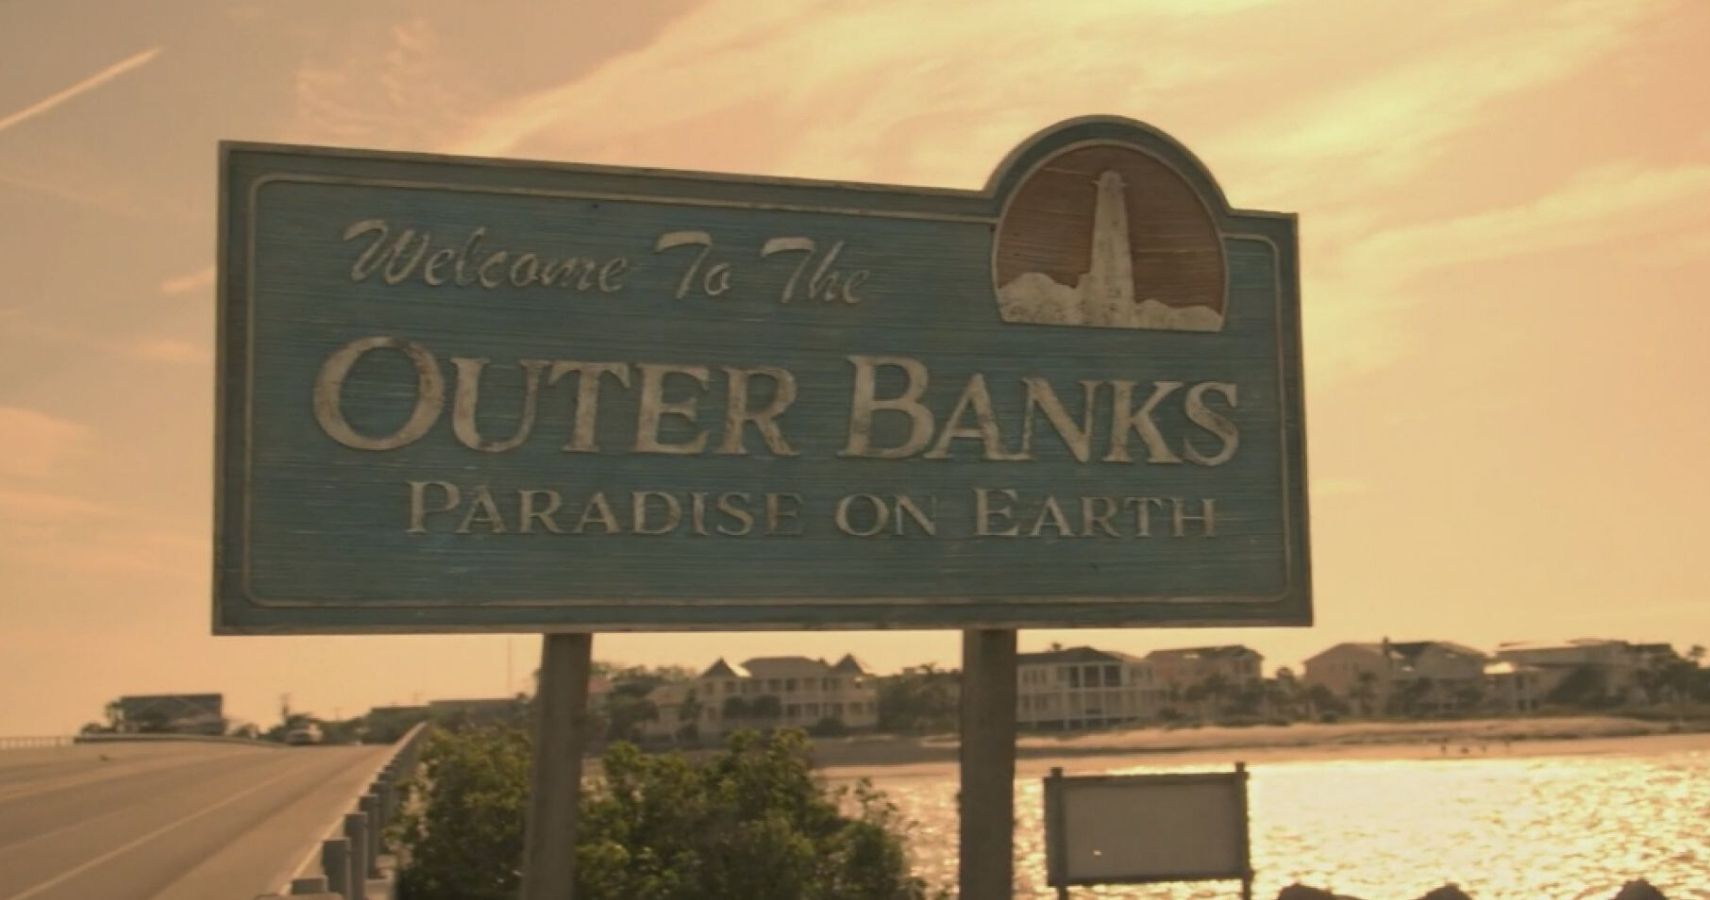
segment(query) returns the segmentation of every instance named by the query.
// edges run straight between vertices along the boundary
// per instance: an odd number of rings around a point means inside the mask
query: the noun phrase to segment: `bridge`
[[[393,746],[281,747],[254,742],[174,741],[87,743],[40,739],[11,741],[0,752],[0,900],[199,900],[244,900],[278,891],[305,867],[317,874],[320,844],[394,753]]]

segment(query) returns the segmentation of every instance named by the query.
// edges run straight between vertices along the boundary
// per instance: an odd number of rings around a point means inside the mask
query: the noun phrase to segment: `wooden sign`
[[[1231,772],[1066,777],[1056,768],[1044,781],[1047,883],[1060,888],[1078,885],[1150,883],[1213,880],[1239,880],[1244,883],[1243,896],[1249,896],[1253,873],[1250,861],[1246,768],[1241,763]]]
[[[1203,165],[1163,134],[1125,119],[1067,121],[1025,142],[978,192],[248,144],[222,145],[215,631],[321,632],[1308,624],[1310,605],[1295,218],[1231,209]]]

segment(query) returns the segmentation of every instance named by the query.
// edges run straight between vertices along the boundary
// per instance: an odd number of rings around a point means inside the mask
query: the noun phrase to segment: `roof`
[[[870,668],[852,654],[846,654],[832,667],[832,671],[837,674],[858,675],[865,675],[871,672]]]
[[[721,657],[700,675],[701,679],[712,678],[735,678],[748,677],[748,673],[738,667],[734,667]]]
[[[1017,654],[1017,665],[1071,664],[1076,663],[1101,663],[1140,662],[1140,658],[1116,651],[1103,650],[1087,646],[1080,646],[1035,652]]]
[[[1429,649],[1436,648],[1452,654],[1464,655],[1482,658],[1485,654],[1476,649],[1452,642],[1431,640],[1406,642],[1393,642],[1387,645],[1393,654],[1409,660],[1413,659]]]
[[[827,673],[832,668],[822,659],[814,659],[803,656],[754,657],[743,662],[742,668],[755,677],[765,678],[815,676]]]
[[[1249,656],[1263,658],[1258,652],[1242,645],[1220,645],[1214,646],[1170,649],[1153,651],[1147,655],[1147,659],[1229,659],[1244,658]]]
[[[1627,642],[1613,639],[1589,638],[1580,638],[1566,641],[1526,641],[1506,642],[1498,645],[1498,651],[1536,651],[1581,649],[1590,647],[1613,646],[1625,646]]]
[[[1352,650],[1365,653],[1379,659],[1383,659],[1383,649],[1381,644],[1373,642],[1343,642],[1334,645],[1308,658],[1305,662],[1309,664],[1338,651],[1345,650]]]

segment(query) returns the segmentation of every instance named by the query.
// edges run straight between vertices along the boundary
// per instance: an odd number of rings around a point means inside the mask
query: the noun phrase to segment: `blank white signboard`
[[[1246,877],[1248,869],[1246,804],[1244,776],[1219,774],[1199,776],[1135,776],[1060,780],[1062,838],[1055,844],[1061,851],[1063,866],[1058,870],[1065,883],[1109,883]]]

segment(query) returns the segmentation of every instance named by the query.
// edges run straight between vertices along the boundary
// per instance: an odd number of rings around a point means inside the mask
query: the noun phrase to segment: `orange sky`
[[[322,715],[416,697],[491,695],[505,690],[507,646],[521,687],[537,653],[534,638],[212,638],[209,633],[215,141],[236,138],[977,188],[1015,141],[1060,118],[1097,113],[1133,116],[1170,132],[1209,164],[1236,206],[1300,212],[1318,626],[1307,630],[1023,632],[1022,648],[1081,641],[1134,652],[1187,643],[1247,641],[1286,666],[1337,640],[1451,638],[1488,649],[1505,640],[1597,636],[1710,644],[1710,568],[1699,561],[1710,503],[1710,117],[1710,4],[1697,0],[1598,0],[1434,4],[1331,0],[1176,0],[1096,4],[864,2],[473,3],[113,4],[101,7],[19,0],[0,9],[0,437],[0,735],[71,730],[120,693],[223,690],[233,715],[271,723],[280,692]],[[601,636],[595,655],[632,662],[705,664],[714,657],[855,651],[879,669],[958,658],[953,632]]]

